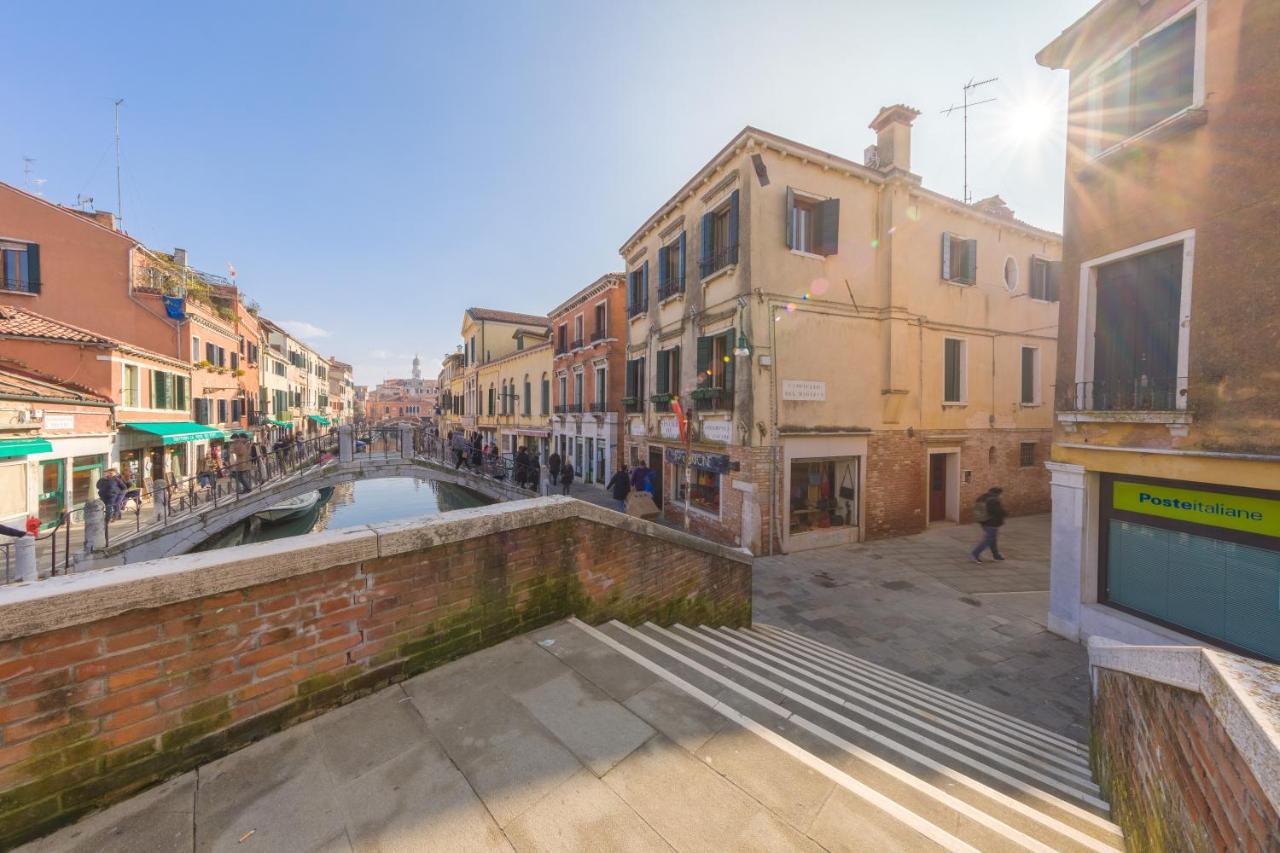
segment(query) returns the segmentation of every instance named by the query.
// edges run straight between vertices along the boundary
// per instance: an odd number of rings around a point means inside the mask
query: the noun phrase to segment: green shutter
[[[685,279],[686,273],[686,232],[682,231],[679,238],[678,245],[678,250],[679,254],[678,259],[679,291],[684,292],[686,285]]]
[[[701,219],[700,241],[701,245],[700,264],[700,276],[705,277],[709,274],[713,250],[713,214],[709,212],[703,215]]]
[[[835,255],[838,251],[839,205],[839,199],[832,198],[819,203],[816,207],[816,240],[815,253],[826,256]]]
[[[728,247],[731,252],[739,245],[739,191],[735,190],[730,197],[728,227]],[[736,253],[732,253],[728,263],[733,263],[737,261]]]
[[[643,400],[645,394],[646,364],[646,358],[642,357],[638,359],[637,380],[637,397]]]
[[[698,337],[697,342],[697,368],[698,374],[697,387],[704,387],[711,386],[707,372],[710,368],[713,351],[713,337]]]
[[[649,261],[645,260],[642,266],[642,278],[643,292],[640,303],[642,310],[647,310],[649,299],[650,280],[649,271]]]
[[[734,362],[735,358],[732,353],[734,349],[734,330],[730,329],[721,335],[725,341],[724,350],[728,360],[724,364],[724,389],[726,393],[725,405],[727,406],[731,399],[731,395],[734,388]]]
[[[795,197],[794,190],[788,186],[785,195],[785,208],[784,212],[785,226],[785,240],[787,248],[795,248],[795,217],[794,213],[795,201]]]
[[[656,393],[660,395],[665,394],[669,392],[668,372],[669,368],[669,353],[665,350],[659,350],[657,354]]]
[[[960,402],[961,376],[960,341],[953,339],[944,339],[944,402]]]
[[[659,248],[658,257],[658,284],[660,299],[667,284],[667,262],[669,251],[669,247],[663,246]]]
[[[1023,347],[1021,351],[1021,402],[1025,404],[1035,404],[1035,352],[1034,348]]]
[[[636,397],[635,368],[636,364],[635,360],[627,360],[625,372],[625,396],[632,398]]]
[[[678,394],[680,390],[680,347],[678,346],[669,351],[669,356],[673,381],[669,389],[669,393]]]
[[[39,248],[38,244],[27,244],[27,290],[31,293],[39,293],[41,288],[41,281],[39,255]]]

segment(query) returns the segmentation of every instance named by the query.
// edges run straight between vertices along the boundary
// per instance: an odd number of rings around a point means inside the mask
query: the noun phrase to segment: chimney
[[[173,253],[174,263],[184,268],[188,266],[188,254],[186,248],[175,248]]]
[[[900,171],[910,173],[910,163],[911,125],[920,112],[902,104],[897,104],[892,106],[883,107],[869,126],[877,135],[876,151],[879,169],[886,172]]]

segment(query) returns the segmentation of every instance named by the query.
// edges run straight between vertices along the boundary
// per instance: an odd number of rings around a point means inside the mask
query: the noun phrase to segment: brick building
[[[788,551],[921,531],[929,524],[968,522],[973,501],[990,486],[1001,485],[1015,513],[1048,510],[1048,482],[1044,467],[1052,425],[1049,397],[1056,342],[1059,235],[1019,221],[997,195],[969,205],[926,188],[910,166],[912,109],[899,105],[883,109],[871,124],[877,140],[860,163],[749,127],[741,132],[621,245],[627,278],[626,444],[629,462],[644,462],[655,471],[665,516],[686,522],[703,536],[756,551]],[[688,446],[682,442],[675,408],[689,414]]]
[[[552,310],[549,315],[554,349],[553,374],[550,378],[552,409],[552,444],[563,459],[571,460],[581,482],[603,486],[623,459],[621,435],[625,361],[626,299],[623,275],[613,273],[604,275]]]
[[[1280,291],[1271,272],[1280,262],[1275,236],[1280,214],[1280,50],[1280,5],[1239,0],[1153,0],[1147,3],[1100,3],[1036,55],[1041,65],[1070,72],[1064,223],[1063,309],[1057,366],[1058,412],[1052,455],[1053,521],[1050,628],[1072,639],[1097,634],[1137,643],[1208,642],[1280,661],[1280,426]]]

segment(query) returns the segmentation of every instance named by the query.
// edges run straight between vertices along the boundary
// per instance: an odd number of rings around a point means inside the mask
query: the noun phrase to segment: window
[[[606,367],[602,365],[595,366],[594,377],[594,395],[592,407],[593,411],[601,412],[605,411],[605,406],[607,398],[607,386]]]
[[[558,404],[561,411],[567,411],[568,402],[567,375],[560,375],[558,385]]]
[[[967,392],[966,369],[967,354],[966,349],[966,342],[960,339],[944,338],[944,403],[965,403]]]
[[[476,363],[476,340],[475,335],[471,335],[469,342],[469,346],[470,354],[469,363],[473,365]]]
[[[127,407],[141,407],[140,388],[140,368],[135,365],[123,365],[122,381],[121,404]]]
[[[790,466],[789,518],[789,533],[793,535],[815,530],[857,525],[858,506],[857,501],[858,460],[854,458],[793,460]]]
[[[697,388],[693,394],[697,408],[705,410],[728,409],[732,407],[734,378],[733,363],[733,328],[713,336],[699,337],[697,341]]]
[[[582,347],[584,340],[584,317],[581,313],[574,317],[574,340],[573,344],[575,349]]]
[[[1021,442],[1019,446],[1019,463],[1020,467],[1034,467],[1036,464],[1036,450],[1037,446],[1036,442]]]
[[[594,324],[592,338],[592,342],[602,340],[606,337],[607,329],[607,307],[605,303],[599,303],[594,310]]]
[[[796,251],[828,256],[836,254],[838,250],[839,199],[823,199],[799,193],[789,186],[786,191],[787,246]]]
[[[37,244],[0,241],[0,276],[5,290],[35,294],[40,292],[39,249]]]
[[[645,357],[626,361],[625,390],[625,395],[627,399],[626,410],[632,412],[638,412],[643,410],[643,402],[645,379]]]
[[[550,380],[544,372],[541,382],[541,415],[550,415]]]
[[[690,473],[689,494],[689,501],[692,507],[718,515],[720,511],[720,476],[716,471],[693,467]],[[684,501],[684,481],[682,473],[678,481],[678,501]]]
[[[648,301],[649,265],[647,259],[643,264],[628,275],[628,317],[634,317],[648,310]]]
[[[667,350],[660,350],[657,354],[655,395],[678,395],[680,390],[680,349],[678,346]],[[660,410],[665,411],[669,409],[669,403],[663,403]]]
[[[686,246],[685,232],[682,231],[676,240],[660,248],[659,253],[659,278],[658,287],[660,300],[685,292]]]
[[[1029,274],[1029,292],[1032,299],[1054,302],[1059,301],[1059,285],[1061,274],[1061,262],[1033,256],[1030,261]]]
[[[1011,294],[1016,291],[1018,283],[1018,269],[1016,261],[1011,255],[1005,261],[1003,275],[1006,288]]]
[[[239,354],[233,351],[231,354],[230,365],[233,370],[238,369],[239,367]]]
[[[560,324],[557,329],[557,345],[556,349],[557,353],[563,353],[568,351],[568,339],[567,324]]]
[[[941,267],[941,277],[945,280],[957,283],[971,285],[976,282],[976,257],[977,243],[976,239],[964,239],[945,232],[942,236]]]
[[[1037,405],[1041,402],[1039,377],[1040,371],[1040,353],[1038,348],[1023,346],[1021,350],[1021,389],[1020,402],[1024,405]]]
[[[193,363],[199,360],[201,351],[201,343],[200,338],[196,336],[192,336],[191,341],[191,359]]]
[[[582,411],[584,399],[584,376],[583,371],[579,370],[574,373],[574,396],[573,403],[576,411]]]
[[[487,414],[494,417],[496,409],[496,394],[494,385],[491,383],[488,389],[488,401]]]
[[[1146,36],[1090,76],[1088,86],[1088,131],[1086,153],[1096,155],[1201,102],[1198,92],[1203,69],[1196,65],[1198,9],[1193,10]]]
[[[529,376],[525,374],[523,384],[523,414],[527,417],[532,415],[532,403],[531,384]]]
[[[524,335],[516,335],[516,351],[524,351]]]
[[[242,402],[238,399],[232,399],[231,404],[230,421],[237,423],[240,421],[242,414]]]
[[[701,241],[700,272],[701,278],[706,278],[724,268],[736,263],[738,259],[739,226],[738,222],[739,200],[739,193],[736,189],[721,206],[704,214],[701,221]]]

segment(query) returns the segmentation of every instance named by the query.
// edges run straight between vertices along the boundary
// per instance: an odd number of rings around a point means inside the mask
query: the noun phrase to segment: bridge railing
[[[491,449],[487,452],[479,445],[463,436],[460,441],[427,434],[424,440],[421,455],[470,473],[477,474],[527,490],[532,494],[539,494],[541,481],[547,472],[535,452],[527,454],[527,460],[521,461],[518,454],[495,452]]]

